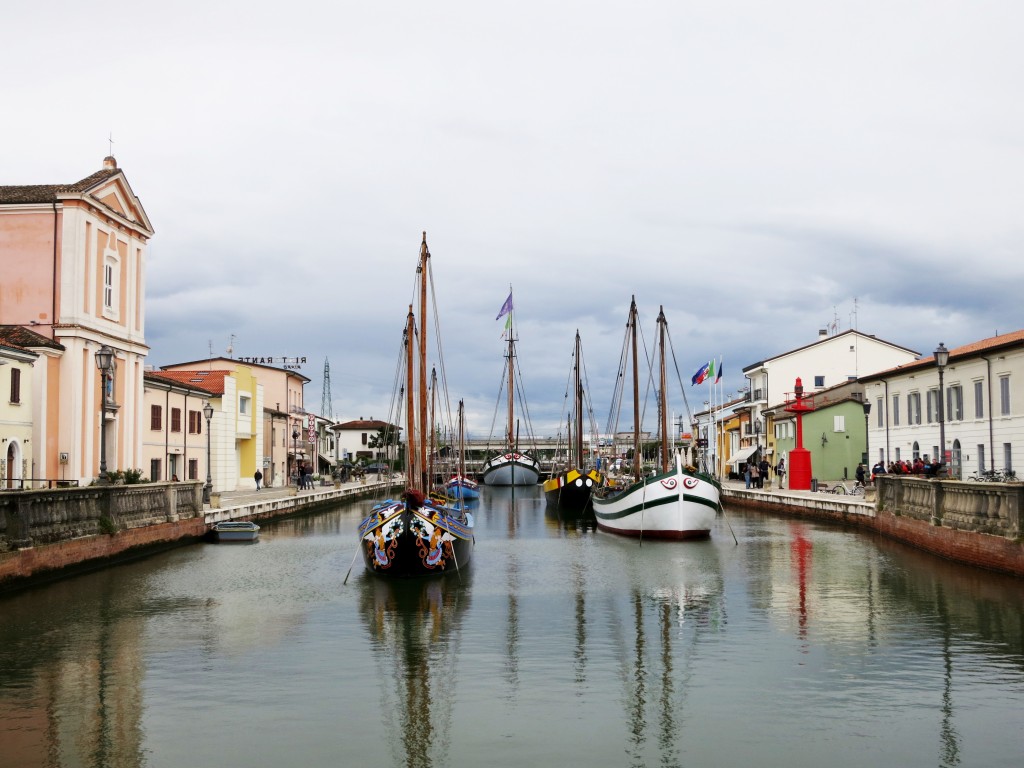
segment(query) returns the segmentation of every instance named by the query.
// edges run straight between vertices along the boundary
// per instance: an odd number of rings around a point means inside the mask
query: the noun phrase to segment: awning
[[[758,445],[741,448],[728,459],[726,463],[731,465],[745,460],[758,450]]]

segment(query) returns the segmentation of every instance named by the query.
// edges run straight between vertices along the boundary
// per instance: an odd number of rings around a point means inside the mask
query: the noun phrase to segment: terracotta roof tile
[[[20,325],[0,325],[0,341],[6,344],[27,349],[31,347],[43,347],[60,350],[65,350],[64,346],[47,337]]]
[[[0,186],[0,204],[52,203],[57,201],[58,195],[82,193],[104,180],[121,172],[116,168],[99,170],[85,178],[70,184],[46,185],[22,185]]]
[[[994,336],[949,349],[949,364],[968,358],[976,357],[1007,347],[1024,345],[1024,330],[1018,330],[1010,333]],[[892,375],[915,370],[935,367],[934,354],[924,358],[866,376],[860,377],[864,381],[884,379]]]
[[[223,370],[176,370],[172,371],[146,372],[146,376],[155,379],[162,379],[174,383],[181,384],[208,392],[212,395],[224,395],[224,381],[232,372]]]

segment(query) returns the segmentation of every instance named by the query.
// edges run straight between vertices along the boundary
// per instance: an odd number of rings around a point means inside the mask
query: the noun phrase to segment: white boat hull
[[[260,527],[256,524],[249,521],[232,521],[230,522],[222,522],[214,525],[213,529],[217,537],[218,541],[256,541],[259,536]]]
[[[683,472],[678,467],[674,471],[645,478],[621,490],[609,489],[593,496],[592,505],[599,529],[624,535],[648,538],[677,539],[703,538],[708,536],[720,506],[720,492],[717,485],[700,477]]]
[[[525,454],[517,452],[508,452],[489,458],[482,468],[482,480],[485,485],[492,486],[522,486],[535,485],[539,482],[540,474],[540,466],[538,461]]]

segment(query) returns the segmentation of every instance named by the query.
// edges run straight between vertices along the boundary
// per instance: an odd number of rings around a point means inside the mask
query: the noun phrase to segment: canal
[[[670,543],[619,538],[547,515],[540,489],[487,489],[477,509],[477,542],[472,564],[457,577],[398,584],[370,577],[354,559],[356,526],[371,504],[357,501],[320,514],[265,525],[256,544],[199,544],[0,598],[0,764],[6,768],[242,766],[729,766],[1019,766],[1021,758],[1021,718],[1024,711],[1024,585],[1020,580],[960,567],[862,532],[738,511],[719,517],[710,541]]]

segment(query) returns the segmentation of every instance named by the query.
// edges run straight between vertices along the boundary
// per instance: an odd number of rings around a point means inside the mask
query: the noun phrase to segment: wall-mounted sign
[[[66,452],[59,452],[59,464],[67,464],[69,460],[69,454]]]
[[[274,357],[243,356],[236,358],[239,362],[278,367],[287,370],[299,370],[307,361],[306,356],[288,357],[286,356]]]

